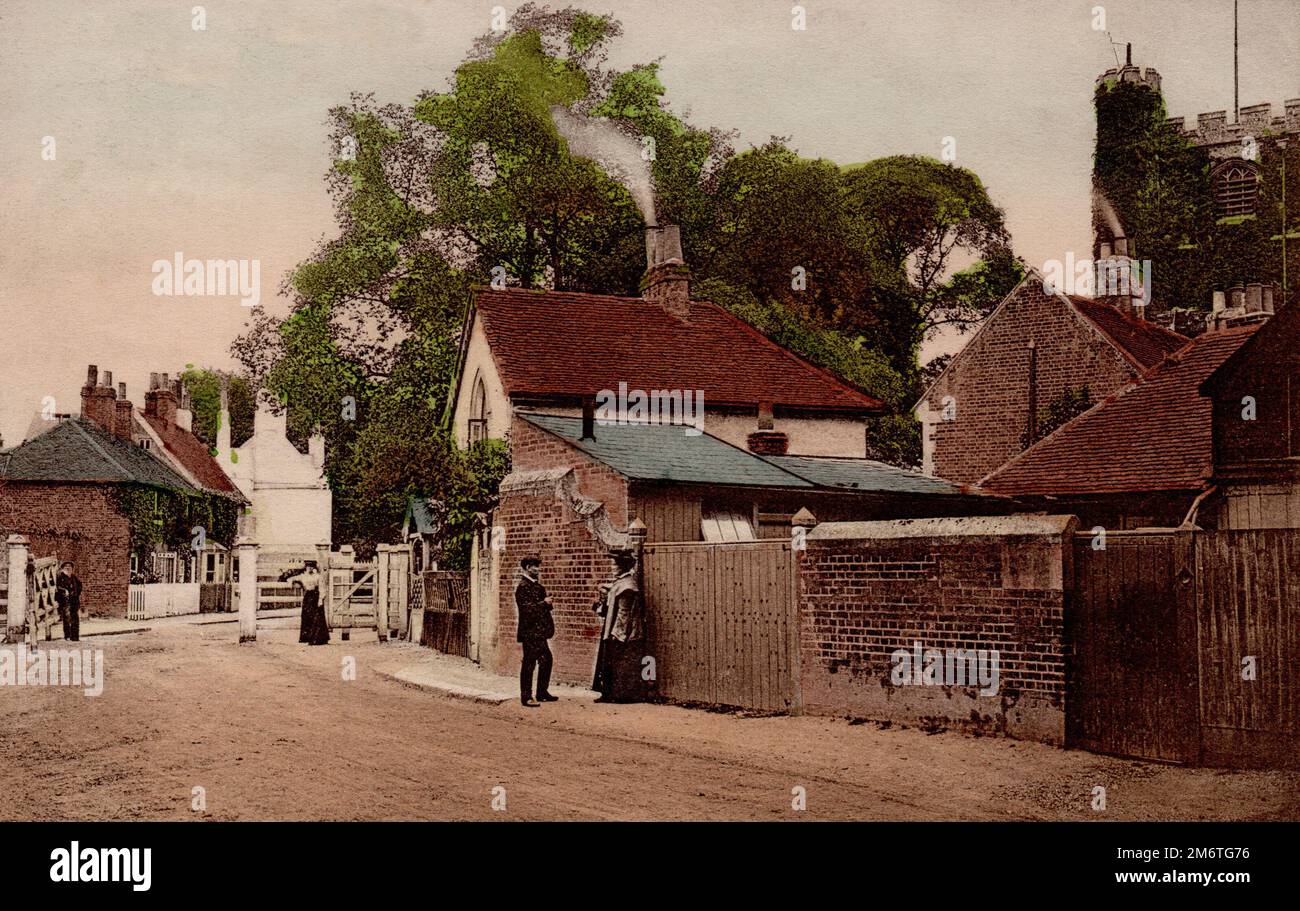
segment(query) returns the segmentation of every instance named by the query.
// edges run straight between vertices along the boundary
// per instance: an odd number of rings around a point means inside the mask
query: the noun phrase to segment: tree
[[[221,389],[224,381],[227,387],[232,446],[240,446],[252,436],[256,406],[252,384],[244,376],[206,368],[196,368],[189,364],[180,377],[191,399],[192,429],[195,436],[214,450],[220,423]]]
[[[327,178],[339,232],[288,277],[282,290],[294,307],[283,321],[256,310],[232,350],[251,381],[288,408],[290,435],[299,441],[318,428],[327,438],[326,470],[336,497],[336,538],[361,543],[394,540],[410,495],[432,496],[446,508],[449,545],[464,550],[468,516],[482,505],[501,459],[457,452],[444,428],[470,285],[490,281],[523,287],[635,295],[644,269],[644,223],[679,223],[699,289],[804,355],[895,405],[904,416],[877,423],[878,451],[897,461],[914,462],[917,435],[907,411],[915,390],[915,347],[930,315],[980,308],[999,280],[996,238],[1005,238],[999,215],[970,173],[898,159],[891,167],[843,169],[828,161],[804,159],[779,140],[737,156],[729,133],[690,125],[670,110],[655,61],[616,71],[605,70],[607,47],[622,29],[610,16],[524,4],[512,15],[508,29],[479,39],[445,91],[424,93],[409,107],[358,94],[330,111],[332,162]],[[891,191],[913,201],[908,244],[894,250],[877,219],[895,215]],[[954,248],[983,253],[989,265],[959,278],[945,272]],[[916,262],[920,284],[914,287],[906,266]]]

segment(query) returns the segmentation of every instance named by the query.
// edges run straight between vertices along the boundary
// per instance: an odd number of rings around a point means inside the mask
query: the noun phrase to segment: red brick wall
[[[61,560],[71,559],[76,563],[75,571],[83,582],[82,615],[125,617],[128,597],[130,533],[127,519],[115,510],[109,495],[110,485],[61,484],[9,481],[0,483],[0,527],[5,535],[18,532],[29,539],[35,557],[56,556]]]
[[[607,551],[581,518],[549,488],[535,495],[511,492],[502,495],[493,523],[505,529],[505,546],[500,564],[497,658],[497,670],[504,673],[518,673],[522,651],[515,641],[518,620],[513,596],[515,572],[524,556],[537,555],[542,561],[540,578],[553,605],[556,634],[550,643],[555,660],[553,678],[560,682],[591,686],[601,622],[592,609],[600,583],[613,576],[613,564]]]
[[[1037,400],[1040,411],[1068,389],[1088,385],[1093,401],[1100,401],[1136,374],[1131,365],[1080,316],[1055,297],[1044,294],[1041,283],[1030,280],[1022,285],[974,339],[955,358],[946,375],[928,392],[925,401],[931,411],[942,412],[944,397],[953,396],[956,420],[934,424],[934,472],[941,478],[973,484],[1021,451],[1021,436],[1026,429],[1029,415],[1029,353],[1026,344],[1032,339],[1037,347]]]
[[[511,465],[513,471],[523,471],[554,468],[562,466],[574,468],[580,492],[585,496],[605,504],[609,517],[614,524],[622,528],[628,523],[628,489],[626,480],[606,466],[592,460],[562,439],[516,417],[513,421],[510,436]]]
[[[1064,734],[1065,650],[1062,642],[1065,580],[1069,578],[1069,537],[1056,537],[967,537],[819,540],[809,538],[798,563],[801,624],[801,679],[805,711],[823,714],[850,714],[975,728],[1060,744]],[[912,650],[916,640],[925,648],[998,649],[1000,686],[996,695],[980,694],[977,687],[893,685],[894,650]]]

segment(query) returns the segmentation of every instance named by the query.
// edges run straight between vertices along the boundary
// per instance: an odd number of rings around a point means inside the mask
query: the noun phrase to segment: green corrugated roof
[[[869,459],[785,455],[764,457],[768,460],[821,486],[887,493],[946,495],[960,495],[964,490],[949,482]]]
[[[815,486],[807,480],[755,455],[707,434],[688,435],[683,426],[648,424],[595,426],[595,440],[580,440],[582,425],[581,418],[520,412],[520,417],[541,428],[563,438],[576,448],[632,480],[804,488]]]
[[[5,453],[0,459],[0,475],[10,480],[125,483],[136,483],[191,493],[198,492],[195,488],[146,450],[113,436],[92,422],[82,418],[61,419],[55,427]]]

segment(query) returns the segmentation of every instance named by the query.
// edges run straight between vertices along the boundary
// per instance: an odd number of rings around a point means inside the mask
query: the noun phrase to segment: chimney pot
[[[126,387],[126,383],[124,381],[118,383],[118,394],[119,398],[124,399],[127,397]]]
[[[86,385],[90,387],[95,387],[98,382],[98,369],[96,365],[89,365],[87,371],[87,378]]]
[[[582,434],[580,440],[587,441],[595,441],[595,406],[593,398],[587,398],[583,400],[582,411]]]
[[[109,370],[105,370],[101,375],[101,384],[102,386],[111,390],[113,387],[113,373]]]
[[[1216,290],[1212,292],[1212,311],[1215,315],[1221,312],[1226,308],[1225,292],[1221,290]]]
[[[1256,313],[1261,312],[1263,308],[1262,299],[1262,285],[1259,283],[1248,283],[1246,290],[1246,309],[1248,313]]]
[[[1273,283],[1267,283],[1263,285],[1262,294],[1262,305],[1263,311],[1271,314],[1275,312],[1274,307],[1274,287]]]
[[[1238,285],[1228,289],[1229,308],[1240,309],[1244,309],[1245,303],[1245,289]]]

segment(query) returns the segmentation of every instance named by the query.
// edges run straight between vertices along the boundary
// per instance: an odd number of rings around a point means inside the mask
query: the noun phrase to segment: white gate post
[[[319,590],[320,607],[324,615],[327,627],[329,627],[332,619],[330,601],[332,594],[332,583],[330,567],[331,553],[331,543],[326,541],[316,544],[318,569],[321,575]]]
[[[8,559],[8,602],[7,627],[4,640],[9,643],[21,642],[27,618],[27,606],[31,593],[27,591],[27,582],[26,568],[29,555],[29,540],[20,534],[10,534],[6,540]]]
[[[392,627],[389,617],[389,594],[388,581],[391,562],[390,544],[377,544],[376,563],[376,576],[375,585],[377,630],[379,641],[386,641],[389,631]]]
[[[239,558],[239,623],[240,643],[256,641],[256,632],[259,592],[257,558],[257,544],[251,538],[241,537],[234,542]]]

